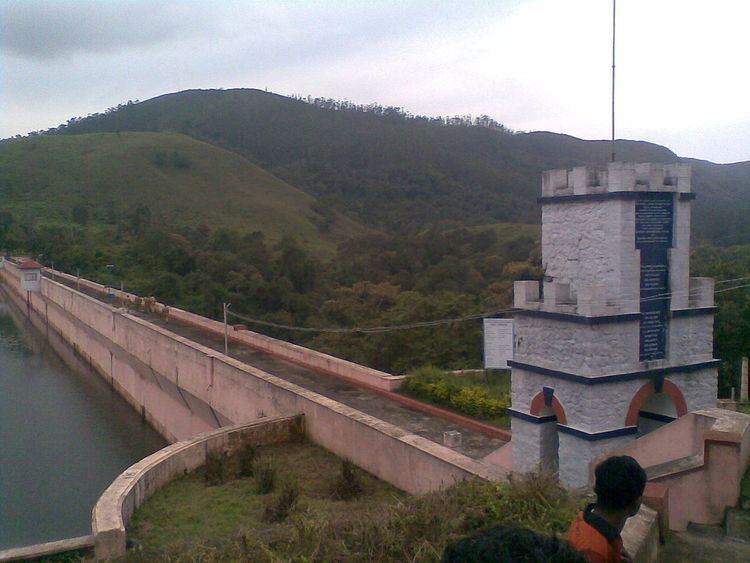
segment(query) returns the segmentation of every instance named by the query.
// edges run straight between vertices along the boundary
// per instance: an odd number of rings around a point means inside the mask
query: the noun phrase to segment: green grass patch
[[[262,231],[270,243],[278,243],[285,233],[294,236],[311,252],[324,258],[333,255],[337,244],[347,238],[368,233],[369,229],[335,212],[328,217],[329,227],[323,230],[318,226],[326,220],[316,199],[233,152],[175,133],[124,132],[26,138],[0,144],[0,191],[4,210],[12,212],[20,222],[54,225],[65,227],[84,216],[88,226],[106,224],[108,215],[123,216],[137,204],[147,204],[155,219],[177,226],[193,226],[203,222],[211,228],[228,227],[243,232]]]
[[[294,524],[288,521],[266,522],[264,516],[267,506],[273,505],[277,494],[283,494],[289,483],[294,483],[300,491],[291,515],[302,513],[316,521],[328,518],[342,510],[351,515],[365,518],[377,511],[382,505],[397,502],[404,496],[398,490],[360,470],[355,468],[364,491],[357,499],[344,502],[331,499],[331,491],[335,486],[340,470],[341,461],[327,451],[308,443],[290,443],[257,448],[257,465],[271,465],[276,468],[280,492],[276,493],[264,487],[259,488],[259,481],[263,473],[256,470],[254,477],[229,480],[220,485],[206,486],[204,472],[202,468],[172,483],[152,496],[134,515],[128,537],[136,547],[130,554],[145,560],[170,554],[189,553],[231,545],[243,538],[251,544],[270,543],[289,540],[294,531]]]
[[[259,448],[258,455],[271,461],[280,469],[281,485],[278,492],[258,495],[253,478],[234,480],[219,486],[205,486],[199,471],[177,480],[154,495],[136,512],[128,535],[134,545],[129,552],[129,560],[196,561],[230,561],[247,560],[263,562],[292,561],[398,561],[427,562],[439,561],[444,548],[448,543],[488,527],[502,524],[528,528],[546,534],[563,534],[586,500],[567,492],[548,476],[533,476],[502,483],[467,480],[447,489],[416,497],[406,495],[355,467],[362,491],[351,500],[334,500],[331,493],[337,480],[341,478],[342,461],[326,451],[305,442]]]
[[[431,366],[426,366],[416,370],[407,376],[402,385],[400,391],[405,394],[502,427],[510,427],[506,409],[510,406],[510,376],[508,371],[478,371],[459,374],[444,371]]]

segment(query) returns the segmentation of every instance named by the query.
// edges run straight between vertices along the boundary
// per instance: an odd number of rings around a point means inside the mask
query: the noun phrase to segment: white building
[[[32,292],[37,292],[41,291],[41,271],[44,266],[33,260],[25,260],[18,265],[18,269],[21,270],[21,286],[22,290]]]
[[[690,211],[692,199],[689,165],[611,163],[605,171],[586,168],[546,171],[543,176],[542,211],[542,258],[545,282],[525,281],[515,283],[515,358],[512,364],[512,442],[514,471],[559,471],[561,483],[573,488],[588,484],[591,459],[687,412],[716,405],[718,360],[713,359],[713,279],[689,277]]]

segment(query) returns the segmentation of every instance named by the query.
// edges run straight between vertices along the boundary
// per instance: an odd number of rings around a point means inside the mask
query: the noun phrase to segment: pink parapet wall
[[[646,469],[650,484],[657,484],[667,489],[666,500],[668,525],[670,529],[678,531],[685,530],[689,522],[704,524],[718,524],[723,521],[725,509],[737,505],[740,493],[740,484],[750,457],[750,415],[717,408],[692,412],[634,441],[627,446],[604,455],[631,455]],[[602,458],[592,462],[591,473],[595,466]]]
[[[93,298],[49,278],[42,279],[41,293],[26,294],[19,288],[19,272],[13,264],[6,264],[0,271],[1,285],[13,301],[40,330],[57,333],[93,369],[103,377],[167,439],[174,442],[226,425],[247,422],[266,416],[305,415],[308,438],[337,455],[348,459],[378,477],[407,492],[422,493],[450,485],[465,478],[502,479],[508,475],[502,469],[468,457],[456,451],[220,353],[131,314],[125,310]],[[115,292],[115,306],[120,298],[119,292]],[[81,286],[92,283],[80,280]]]
[[[235,330],[230,325],[229,340],[242,343],[285,360],[378,389],[390,391],[397,390],[405,377],[393,375],[303,347],[247,330]],[[218,334],[223,334],[224,328],[223,323],[177,308],[167,306],[155,301],[152,308],[156,312],[165,312],[171,318],[183,323]],[[46,272],[57,278],[75,282],[84,288],[103,294],[111,294],[117,302],[134,303],[139,297],[133,294],[104,286],[83,278],[45,268]],[[244,325],[237,325],[238,329]]]

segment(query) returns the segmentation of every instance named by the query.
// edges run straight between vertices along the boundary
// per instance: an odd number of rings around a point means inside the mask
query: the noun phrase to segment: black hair
[[[471,537],[462,539],[449,544],[443,552],[442,563],[487,563],[491,562],[548,563],[586,563],[587,559],[581,554],[569,547],[567,543],[556,538],[538,534],[530,530],[512,527],[498,526],[483,531]]]
[[[605,508],[616,510],[625,509],[643,494],[647,478],[645,471],[636,460],[629,456],[613,456],[600,463],[595,470],[596,483],[595,490],[597,497],[597,504]]]

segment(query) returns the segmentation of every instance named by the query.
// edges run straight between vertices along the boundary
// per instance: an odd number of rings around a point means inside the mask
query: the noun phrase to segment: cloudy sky
[[[610,137],[611,0],[369,0],[263,0],[0,0],[0,138],[58,125],[71,117],[97,112],[129,100],[140,100],[189,88],[255,87],[279,93],[332,97],[362,103],[378,102],[426,115],[489,115],[515,130],[550,130],[595,140]],[[721,162],[750,161],[749,0],[619,0],[617,10],[617,137],[648,140],[668,146],[680,155]]]

